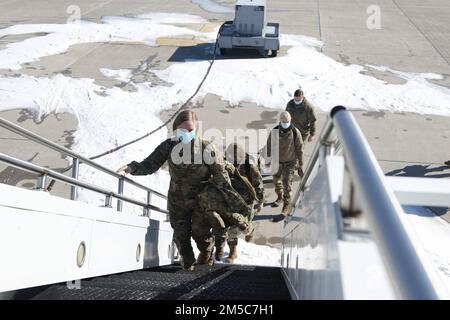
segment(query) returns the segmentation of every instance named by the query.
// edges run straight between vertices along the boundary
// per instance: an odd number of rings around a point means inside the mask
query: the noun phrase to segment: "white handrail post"
[[[74,157],[72,161],[72,178],[77,179],[78,179],[79,167],[79,159]],[[77,186],[73,186],[72,184],[70,194],[70,199],[73,200],[77,200]]]

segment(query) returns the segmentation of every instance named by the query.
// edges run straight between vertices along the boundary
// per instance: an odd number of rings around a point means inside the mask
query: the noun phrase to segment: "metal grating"
[[[32,299],[68,300],[145,300],[151,299],[160,300],[189,300],[193,299],[208,300],[259,299],[264,300],[268,299],[275,300],[291,300],[290,295],[283,278],[280,268],[232,265],[223,264],[210,267],[203,266],[192,272],[182,271],[178,265],[172,265],[82,280],[80,289],[68,289],[65,283],[53,285],[36,295]]]

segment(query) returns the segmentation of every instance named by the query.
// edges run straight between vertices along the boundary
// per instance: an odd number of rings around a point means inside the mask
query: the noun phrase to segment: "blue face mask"
[[[284,129],[288,129],[290,127],[291,123],[289,122],[281,122],[281,127]]]
[[[176,132],[176,136],[180,141],[181,143],[186,144],[191,142],[195,137],[195,131],[193,130],[189,132],[179,129],[177,129]]]

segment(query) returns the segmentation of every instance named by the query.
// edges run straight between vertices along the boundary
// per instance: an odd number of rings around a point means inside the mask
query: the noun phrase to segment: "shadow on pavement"
[[[205,43],[203,44],[198,44],[194,46],[190,46],[178,47],[172,55],[167,61],[174,62],[199,61],[208,61],[212,59],[212,55],[214,46],[214,43]],[[223,55],[216,53],[216,60],[222,60],[245,59],[261,59],[265,57],[256,50],[250,49],[234,49],[230,50],[227,50],[227,54]]]
[[[447,166],[434,167],[430,168],[430,165],[411,165],[405,167],[401,169],[394,170],[387,173],[386,172],[386,176],[393,176],[416,177],[440,178],[450,178],[450,172],[441,174],[436,174],[428,175],[431,173],[445,172],[450,168]]]

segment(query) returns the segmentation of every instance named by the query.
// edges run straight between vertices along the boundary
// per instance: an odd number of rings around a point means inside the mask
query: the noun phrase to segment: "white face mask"
[[[299,105],[303,102],[303,98],[300,100],[298,100],[294,99],[294,103],[297,105]]]

